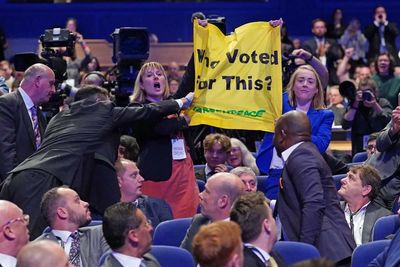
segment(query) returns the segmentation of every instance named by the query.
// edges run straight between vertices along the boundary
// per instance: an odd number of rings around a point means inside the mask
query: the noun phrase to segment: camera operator
[[[352,140],[352,153],[353,157],[357,153],[363,151],[366,146],[369,134],[382,130],[391,119],[392,106],[390,105],[389,101],[383,98],[378,98],[377,93],[377,88],[375,82],[371,79],[365,79],[360,81],[357,91],[353,86],[354,94],[354,99],[350,100],[350,104],[347,111],[344,116],[342,124],[342,129],[347,129],[351,128]]]

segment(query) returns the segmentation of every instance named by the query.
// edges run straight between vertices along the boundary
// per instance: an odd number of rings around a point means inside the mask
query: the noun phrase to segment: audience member
[[[379,54],[375,61],[374,66],[376,70],[376,74],[373,75],[372,78],[376,83],[379,90],[379,97],[387,99],[391,104],[394,109],[398,104],[398,95],[400,92],[400,77],[394,76],[394,61],[392,56],[386,52]]]
[[[4,76],[6,84],[10,90],[11,92],[12,85],[15,79],[13,74],[14,72],[13,67],[9,61],[5,60],[4,60],[0,62],[0,68],[2,69]]]
[[[32,236],[36,237],[41,234],[45,226],[39,215],[40,200],[45,192],[54,187],[62,185],[68,185],[78,193],[84,200],[93,198],[88,193],[92,187],[104,187],[102,194],[96,194],[96,198],[104,201],[119,195],[118,184],[114,170],[115,181],[104,176],[101,172],[92,177],[93,168],[98,166],[92,166],[94,152],[105,146],[106,150],[102,155],[104,164],[109,161],[114,163],[117,156],[117,145],[119,141],[119,128],[145,121],[151,121],[155,123],[167,114],[176,113],[183,104],[188,104],[188,100],[184,98],[179,100],[170,100],[152,104],[133,107],[117,107],[108,100],[108,93],[105,89],[94,86],[79,89],[75,97],[81,101],[74,102],[69,110],[63,111],[56,115],[47,129],[44,141],[38,151],[13,170],[11,175],[6,179],[0,193],[0,198],[9,200],[20,206],[31,218],[30,230]],[[97,205],[92,200],[89,205]]]
[[[92,72],[88,72],[82,75],[82,78],[80,83],[81,87],[83,85],[94,85],[102,87],[104,87],[105,83],[107,80],[103,73],[99,71],[90,71]]]
[[[199,231],[196,235],[193,241],[193,253],[199,267],[238,267],[249,266],[243,264],[243,249],[242,251],[243,244],[240,235],[240,227],[235,223],[227,221],[219,221],[201,227]]]
[[[136,162],[138,157],[139,151],[139,146],[135,138],[131,136],[127,135],[122,135],[120,138],[120,143],[118,149],[118,159],[127,159]]]
[[[0,200],[0,266],[7,267],[15,267],[16,263],[16,259],[17,255],[23,246],[27,244],[29,240],[29,232],[27,226],[29,222],[29,216],[22,213],[24,212],[14,204],[8,201]]]
[[[360,64],[366,64],[367,60],[366,55],[368,47],[368,42],[366,38],[363,34],[360,29],[360,23],[358,19],[353,19],[349,24],[344,33],[338,41],[344,50],[350,48],[352,49],[352,53],[350,57],[350,64],[354,67]]]
[[[382,98],[378,98],[378,91],[375,82],[371,79],[361,80],[356,91],[355,99],[349,105],[347,111],[344,115],[342,123],[342,129],[351,129],[352,143],[352,153],[353,157],[357,153],[365,150],[367,146],[367,138],[369,134],[382,130],[390,120],[392,109],[392,107],[386,99]]]
[[[40,208],[42,214],[45,220],[50,227],[42,235],[37,238],[34,242],[41,240],[50,240],[58,243],[69,257],[71,263],[75,266],[97,266],[101,257],[109,248],[103,236],[101,226],[87,227],[83,227],[91,221],[91,216],[88,203],[80,199],[79,195],[73,190],[66,187],[53,188],[44,194]]]
[[[290,111],[277,120],[275,129],[274,144],[280,156],[286,162],[280,182],[280,189],[277,206],[277,211],[282,224],[283,231],[290,241],[299,241],[314,245],[319,251],[322,257],[335,261],[340,266],[349,266],[352,252],[355,247],[355,242],[339,204],[336,189],[328,166],[315,146],[311,141],[311,129],[309,120],[304,113],[297,111]]]
[[[53,71],[48,67],[42,64],[34,64],[25,71],[24,77],[18,90],[0,97],[0,128],[3,130],[0,138],[0,182],[4,180],[10,171],[36,151],[41,145],[45,130],[46,124],[45,118],[38,105],[46,103],[55,92],[55,76]]]
[[[378,172],[374,168],[367,165],[360,165],[356,166],[352,166],[346,177],[341,180],[341,187],[338,192],[344,201],[341,206],[344,211],[347,222],[351,230],[357,246],[367,242],[372,241],[372,229],[377,219],[391,214],[391,211],[388,210],[375,203],[374,201],[379,192],[381,178]]]
[[[377,257],[368,264],[368,267],[373,267],[392,266],[398,266],[400,263],[400,255],[399,251],[400,247],[400,231],[397,231],[389,246],[384,249]],[[400,215],[400,210],[398,210],[398,214]]]
[[[167,70],[167,77],[168,81],[172,79],[178,80],[178,82],[182,78],[179,72],[180,69],[178,63],[174,61],[173,61],[169,63]]]
[[[102,267],[123,267],[136,266],[159,267],[160,265],[156,259],[149,253],[152,241],[152,234],[153,228],[143,212],[139,209],[131,202],[127,202],[123,203],[117,203],[107,208],[104,214],[103,227],[104,236],[113,252],[107,256]]]
[[[256,192],[257,190],[257,180],[255,172],[250,168],[249,167],[245,167],[239,166],[241,167],[237,167],[231,170],[230,173],[237,175],[242,181],[245,187],[245,191],[249,193],[252,192]]]
[[[323,65],[326,66],[329,71],[329,84],[337,84],[338,80],[336,76],[336,69],[335,65],[337,60],[342,58],[343,54],[340,47],[337,42],[333,39],[326,38],[326,34],[327,30],[325,21],[318,18],[312,21],[312,28],[313,38],[305,41],[303,44],[303,48],[309,52],[315,57],[320,60]]]
[[[197,179],[205,181],[210,177],[216,173],[223,172],[228,172],[233,168],[227,164],[227,162],[231,148],[231,143],[229,137],[223,134],[216,133],[212,133],[207,135],[203,141],[204,156],[206,161],[205,168],[203,169],[196,169],[195,174]]]
[[[375,153],[376,149],[376,140],[378,136],[379,133],[375,132],[375,133],[370,134],[368,138],[367,147],[367,157],[368,159]]]
[[[161,222],[168,220],[172,220],[173,218],[172,212],[170,207],[164,200],[151,197],[142,194],[141,190],[144,179],[140,174],[139,170],[135,163],[129,160],[121,159],[116,162],[115,167],[117,173],[118,181],[121,193],[121,202],[132,202],[139,208],[143,211],[147,218],[152,222],[152,226],[155,227]]]
[[[324,153],[328,148],[331,138],[331,132],[334,119],[334,115],[332,111],[325,108],[324,99],[324,87],[320,77],[328,75],[325,67],[321,65],[320,61],[313,57],[309,62],[312,66],[306,65],[298,67],[296,71],[292,74],[285,93],[283,95],[283,105],[282,114],[292,110],[298,110],[304,112],[310,119],[312,126],[312,141],[318,148],[321,153]],[[278,195],[278,189],[279,179],[282,173],[283,165],[282,159],[278,157],[272,141],[273,137],[273,133],[266,133],[256,159],[257,164],[262,174],[268,174],[266,193],[267,197],[271,199],[276,199]],[[301,49],[300,51],[293,51],[301,58],[308,58],[310,53]]]
[[[369,48],[367,56],[369,60],[373,60],[380,54],[384,52],[388,52],[395,60],[396,64],[400,64],[400,61],[398,55],[398,50],[396,44],[396,38],[399,34],[399,30],[394,22],[389,22],[387,18],[387,14],[385,8],[381,5],[379,5],[374,8],[374,20],[372,24],[368,25],[365,29],[364,34],[368,40],[369,44]]]
[[[381,188],[377,198],[376,202],[386,208],[392,210],[395,198],[400,195],[400,179],[398,171],[399,169],[400,156],[398,152],[400,149],[400,107],[398,106],[393,110],[391,122],[380,132],[376,141],[376,152],[365,162],[368,164],[376,168],[381,176],[382,180]]]
[[[45,240],[40,241],[31,243],[22,248],[17,258],[17,267],[70,267],[74,267],[69,261],[67,255],[60,246],[51,241]]]
[[[101,74],[101,69],[99,61],[97,57],[91,57],[90,60],[84,61],[83,60],[82,65],[80,70],[81,84],[82,82],[84,77],[88,74],[92,72],[100,72]],[[105,80],[105,77],[104,78]]]
[[[328,38],[335,39],[339,39],[344,34],[346,27],[343,20],[343,13],[342,9],[338,8],[335,8],[332,14],[332,23],[327,24],[327,30],[326,37]]]
[[[142,189],[145,194],[154,197],[164,199],[171,207],[173,212],[174,218],[183,218],[193,216],[196,212],[198,205],[198,200],[197,196],[199,192],[195,177],[192,158],[189,148],[190,137],[186,130],[191,119],[186,115],[177,113],[164,118],[156,123],[149,121],[143,121],[140,125],[136,125],[134,133],[140,148],[137,164],[145,181]],[[170,94],[165,70],[160,63],[154,62],[149,62],[144,64],[140,70],[135,83],[134,92],[132,96],[132,106],[139,106],[144,104],[157,103],[163,100],[170,99]]]
[[[180,80],[173,78],[169,78],[168,80],[170,92],[171,95],[175,95],[175,94],[178,90],[180,82]]]
[[[200,202],[200,210],[201,214],[197,214],[193,217],[192,222],[180,246],[192,253],[192,242],[193,238],[201,226],[216,221],[227,220],[229,217],[230,210],[234,202],[240,195],[244,193],[244,186],[242,181],[236,175],[228,173],[222,172],[213,175],[207,180],[204,191],[199,194]]]
[[[234,168],[241,166],[243,166],[248,167],[252,169],[256,175],[259,175],[259,171],[254,157],[253,155],[246,146],[243,142],[238,139],[234,138],[230,138],[231,146],[230,154],[227,160],[228,164]]]
[[[334,114],[334,125],[341,125],[342,123],[343,117],[346,111],[346,109],[344,105],[344,99],[340,93],[339,91],[339,87],[336,85],[330,87],[328,92],[329,100],[329,104],[328,109],[332,110]]]
[[[241,229],[241,236],[244,243],[244,266],[282,266],[286,265],[282,261],[279,256],[272,252],[272,249],[277,240],[277,230],[276,223],[273,217],[272,211],[269,205],[269,200],[265,198],[264,194],[260,192],[241,195],[234,204],[230,213],[230,217],[231,221],[238,223]]]

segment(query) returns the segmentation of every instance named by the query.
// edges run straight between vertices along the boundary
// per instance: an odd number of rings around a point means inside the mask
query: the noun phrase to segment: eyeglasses
[[[25,214],[21,217],[17,217],[19,218],[12,219],[7,222],[0,227],[0,233],[4,227],[13,223],[18,222],[26,222],[24,223],[29,224],[30,216],[27,214]]]
[[[367,148],[369,150],[373,150],[377,147],[373,145],[372,145],[368,145]]]

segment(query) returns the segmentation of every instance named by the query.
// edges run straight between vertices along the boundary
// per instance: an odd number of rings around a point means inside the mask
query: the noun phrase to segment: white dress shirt
[[[112,254],[122,266],[127,267],[140,267],[140,266],[142,259],[140,258],[135,257],[115,252],[112,252]]]
[[[353,224],[354,238],[357,246],[361,245],[362,243],[362,235],[364,222],[366,210],[370,202],[369,202],[363,206],[357,211],[353,214]],[[349,208],[347,202],[344,211],[346,220],[350,228],[351,228],[350,218],[351,212]]]
[[[8,255],[0,253],[0,265],[4,267],[15,267],[17,261],[15,257]]]
[[[18,90],[20,93],[22,97],[26,108],[30,117],[32,123],[32,127],[34,127],[32,119],[32,114],[31,109],[34,105],[34,104],[31,99],[24,90],[20,87],[19,86]]]
[[[59,243],[64,250],[67,256],[69,256],[69,254],[72,244],[73,239],[71,237],[72,232],[68,231],[60,230],[54,230],[53,228],[52,232],[57,238]],[[82,258],[80,253],[80,264],[82,267]]]

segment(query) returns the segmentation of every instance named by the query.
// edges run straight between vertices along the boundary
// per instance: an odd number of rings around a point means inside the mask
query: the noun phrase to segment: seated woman
[[[282,114],[292,110],[297,110],[306,113],[311,123],[312,141],[317,147],[321,153],[325,152],[331,140],[331,130],[334,118],[333,112],[325,108],[324,99],[324,93],[323,89],[326,84],[327,70],[318,59],[314,58],[310,53],[301,49],[292,52],[295,56],[306,60],[310,65],[300,65],[297,69],[291,76],[287,87],[287,91],[283,94],[283,107]],[[278,184],[283,168],[284,161],[277,155],[276,150],[273,145],[273,133],[266,133],[260,148],[256,159],[257,165],[261,173],[269,175],[267,189],[267,197],[271,199],[276,199],[278,192]],[[323,77],[324,82],[321,81]]]
[[[199,202],[199,193],[195,176],[192,159],[186,141],[188,140],[185,136],[185,129],[187,129],[190,118],[185,115],[175,114],[177,115],[167,117],[155,124],[152,122],[135,125],[134,134],[140,147],[137,165],[146,181],[143,183],[142,192],[147,195],[158,198],[164,199],[171,207],[175,218],[192,217],[196,212]],[[158,102],[170,98],[170,95],[166,72],[160,63],[154,62],[148,62],[142,66],[135,83],[134,92],[132,96],[132,102],[141,104]]]
[[[230,154],[228,158],[228,164],[234,168],[241,166],[243,166],[248,167],[252,169],[256,175],[259,175],[259,170],[256,164],[255,159],[251,152],[248,149],[244,143],[239,140],[235,138],[230,138],[231,143],[231,147]]]

